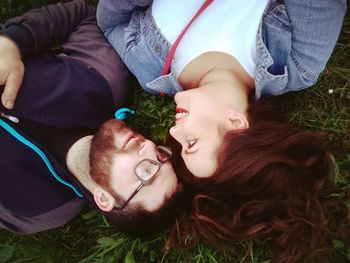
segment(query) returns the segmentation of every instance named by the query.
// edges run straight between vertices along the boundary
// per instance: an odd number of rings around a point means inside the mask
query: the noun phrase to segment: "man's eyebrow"
[[[186,149],[184,151],[185,154],[193,154],[197,152],[198,150],[199,149],[192,151],[190,151]]]

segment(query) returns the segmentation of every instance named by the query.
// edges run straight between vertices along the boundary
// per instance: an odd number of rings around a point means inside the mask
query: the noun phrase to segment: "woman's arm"
[[[121,0],[117,1],[111,0],[100,0],[98,4],[96,16],[97,16],[97,21],[99,26],[105,34],[113,30],[117,25],[122,24],[129,21],[134,10],[138,8],[142,8],[148,6],[152,4],[152,0]]]
[[[284,2],[292,27],[292,47],[290,56],[294,65],[289,68],[289,74],[293,79],[296,75],[301,78],[306,74],[315,76],[315,82],[318,76],[324,69],[328,61],[337,41],[342,25],[344,16],[346,11],[346,0],[320,0],[316,1],[312,0],[285,0]],[[294,70],[302,72],[302,76],[292,70]]]

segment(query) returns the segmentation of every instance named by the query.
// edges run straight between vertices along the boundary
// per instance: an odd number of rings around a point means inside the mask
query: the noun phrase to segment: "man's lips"
[[[175,120],[178,121],[186,117],[187,115],[188,117],[189,112],[186,110],[180,107],[176,107],[176,109]]]
[[[124,150],[126,146],[130,141],[130,140],[134,138],[135,136],[133,132],[128,132],[124,139],[124,140],[121,146],[121,150]]]

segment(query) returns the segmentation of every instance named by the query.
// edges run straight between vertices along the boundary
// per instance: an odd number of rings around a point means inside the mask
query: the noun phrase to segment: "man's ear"
[[[240,112],[236,110],[231,108],[231,109],[226,110],[224,124],[224,126],[227,131],[238,130],[243,130],[249,128],[249,123],[246,116]]]
[[[106,191],[100,187],[96,187],[93,192],[94,200],[98,207],[103,211],[108,212],[112,210],[114,206],[115,201],[113,197]]]

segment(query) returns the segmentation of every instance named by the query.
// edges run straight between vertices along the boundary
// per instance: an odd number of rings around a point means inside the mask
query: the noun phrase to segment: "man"
[[[0,37],[0,85],[4,85],[0,110],[0,227],[18,233],[29,234],[60,226],[72,218],[82,209],[82,196],[99,211],[112,218],[120,229],[131,232],[156,230],[166,224],[176,210],[172,206],[178,187],[177,179],[169,161],[171,154],[167,148],[157,147],[150,141],[128,128],[121,121],[111,120],[101,126],[100,130],[93,136],[99,126],[111,118],[114,110],[122,105],[127,92],[127,71],[118,57],[108,44],[97,27],[94,12],[81,0],[77,0],[30,11],[22,16],[11,19],[3,25]],[[61,46],[53,52],[49,48],[57,45]],[[25,72],[22,83],[24,67]]]

